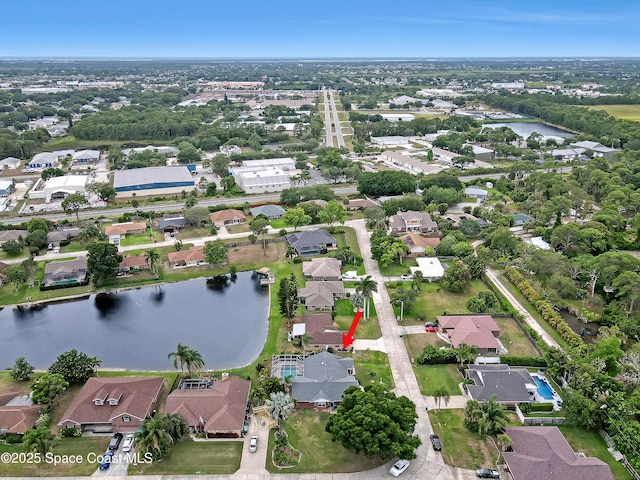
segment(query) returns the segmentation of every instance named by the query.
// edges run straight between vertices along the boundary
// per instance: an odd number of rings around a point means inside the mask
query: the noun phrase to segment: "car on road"
[[[109,444],[109,450],[114,451],[118,450],[119,446],[123,439],[123,434],[121,433],[116,433],[112,438]]]
[[[394,463],[394,464],[389,471],[389,474],[393,476],[393,477],[397,477],[400,475],[409,467],[410,463],[408,460],[403,460],[401,459]]]
[[[123,452],[128,452],[132,449],[134,438],[134,434],[127,434],[124,438],[122,449]]]
[[[99,469],[102,470],[107,470],[109,467],[111,463],[114,452],[110,450],[106,451],[108,452],[105,452],[99,465]]]
[[[500,475],[498,471],[490,469],[483,469],[485,468],[476,470],[476,476],[479,478],[485,478],[496,479],[500,478]]]
[[[399,277],[403,280],[411,280],[413,277],[413,275],[411,274],[404,274]]]
[[[435,434],[431,434],[430,436],[430,440],[435,451],[440,451],[442,450],[442,446],[439,437]]]
[[[438,331],[438,327],[436,326],[428,326],[426,327],[425,328],[426,332],[436,332]]]
[[[250,438],[249,447],[249,452],[253,453],[257,452],[258,442],[258,438],[257,436],[253,436]]]

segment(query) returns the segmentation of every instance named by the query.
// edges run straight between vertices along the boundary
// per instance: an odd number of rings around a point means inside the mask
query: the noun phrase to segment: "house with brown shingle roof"
[[[20,241],[24,240],[29,233],[27,230],[0,230],[0,245],[1,245],[8,241],[12,240],[16,241]]]
[[[511,446],[502,455],[514,480],[578,479],[583,480],[613,480],[614,478],[609,466],[603,461],[597,458],[584,456],[576,453],[556,426],[528,426],[526,427],[506,427],[505,433],[511,440]]]
[[[204,250],[204,246],[195,246],[190,249],[176,252],[170,252],[168,255],[168,259],[171,267],[173,268],[190,267],[204,265],[206,261]]]
[[[137,255],[129,254],[125,256],[120,264],[118,269],[118,273],[125,273],[133,271],[137,271],[147,269],[148,267],[147,259],[144,253]]]
[[[216,226],[222,226],[242,223],[246,223],[246,218],[243,212],[238,210],[232,209],[227,209],[214,212],[209,215],[212,223]]]
[[[101,433],[124,432],[134,432],[138,430],[142,423],[158,406],[157,402],[162,392],[164,383],[164,377],[90,377],[62,417],[58,425],[64,428],[78,428],[83,431]]]
[[[366,199],[351,199],[345,207],[345,209],[349,211],[358,210],[362,210],[366,208],[375,208],[379,206],[377,203],[372,200],[364,198]]]
[[[17,393],[0,394],[0,434],[23,434],[28,430],[34,427],[43,409],[43,405],[33,405],[29,397],[24,397]]]
[[[403,233],[407,232],[420,233],[438,233],[438,227],[436,222],[432,220],[431,216],[427,212],[409,211],[399,212],[389,218],[389,233]]]
[[[199,382],[204,388],[179,388],[171,393],[167,398],[165,410],[166,414],[177,413],[182,417],[192,431],[203,430],[209,438],[239,438],[243,431],[249,398],[251,382],[238,377],[223,374],[222,379],[210,382]]]
[[[348,332],[338,330],[334,324],[331,314],[304,314],[301,321],[304,325],[304,335],[309,336],[308,346],[312,348],[321,348],[325,349],[329,347],[336,349],[342,349],[343,342],[342,335]]]
[[[342,262],[338,259],[329,257],[322,257],[316,258],[302,264],[304,277],[308,280],[319,281],[335,281],[340,280],[340,271]]]
[[[343,281],[308,281],[305,286],[299,290],[299,298],[309,312],[316,311],[331,311],[334,307],[335,300],[346,296]]]
[[[479,354],[498,354],[503,347],[497,339],[500,335],[500,330],[493,318],[489,315],[456,315],[454,316],[438,316],[437,319],[442,333],[447,336],[453,348],[458,348],[461,344],[465,344],[475,347]]]
[[[427,237],[414,233],[408,233],[400,237],[400,238],[406,246],[410,252],[408,257],[421,257],[425,256],[425,251],[426,247],[431,247],[435,249],[440,243],[440,239],[437,237]]]
[[[144,234],[148,225],[144,222],[125,222],[123,223],[118,223],[106,226],[105,229],[105,233],[109,238],[109,243],[119,245],[121,239],[124,239],[127,235],[134,234]]]

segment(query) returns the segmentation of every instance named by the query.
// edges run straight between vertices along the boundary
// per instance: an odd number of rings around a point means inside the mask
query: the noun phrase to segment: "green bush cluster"
[[[530,405],[530,411],[533,412],[544,412],[549,413],[553,411],[554,405],[553,403],[534,403]]]
[[[68,428],[64,428],[60,430],[60,436],[65,438],[70,437],[79,437],[83,434],[81,430],[77,428],[70,427]]]
[[[19,434],[11,434],[6,436],[5,443],[10,444],[15,444],[22,443],[22,438],[23,436]]]
[[[453,363],[457,363],[457,359],[456,352],[452,350],[441,350],[437,349],[432,345],[428,345],[424,348],[423,352],[417,359],[418,364],[423,365],[446,364]]]
[[[540,357],[518,356],[514,356],[507,355],[503,356],[500,356],[500,363],[512,366],[519,366],[542,367],[547,367],[547,362],[545,358]]]
[[[518,271],[510,267],[505,270],[505,275],[516,287],[543,317],[560,335],[570,346],[577,347],[583,344],[581,337],[573,331],[560,315],[556,312],[548,301],[542,298],[534,288]]]

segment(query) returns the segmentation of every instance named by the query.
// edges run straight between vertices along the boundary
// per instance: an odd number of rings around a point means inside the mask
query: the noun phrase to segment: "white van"
[[[357,271],[347,271],[341,275],[341,278],[344,280],[350,280],[348,279],[357,280],[359,277]]]

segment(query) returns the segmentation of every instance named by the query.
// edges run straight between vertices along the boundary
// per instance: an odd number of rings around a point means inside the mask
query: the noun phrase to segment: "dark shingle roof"
[[[286,239],[296,250],[300,254],[313,251],[316,251],[329,244],[335,244],[337,240],[326,231],[318,229],[318,230],[305,231],[288,234],[286,235]]]
[[[340,402],[344,391],[351,386],[357,386],[358,383],[354,376],[348,374],[348,369],[353,369],[354,363],[352,358],[344,358],[324,351],[316,354],[307,356],[304,360],[304,377],[294,377],[292,389],[292,396],[299,402]]]
[[[527,386],[535,386],[535,382],[526,369],[522,368],[511,369],[508,365],[470,365],[467,371],[468,377],[475,382],[475,385],[468,385],[467,388],[471,397],[475,400],[481,401],[488,401],[495,393],[498,402],[528,402],[532,400],[532,396],[529,393]]]

